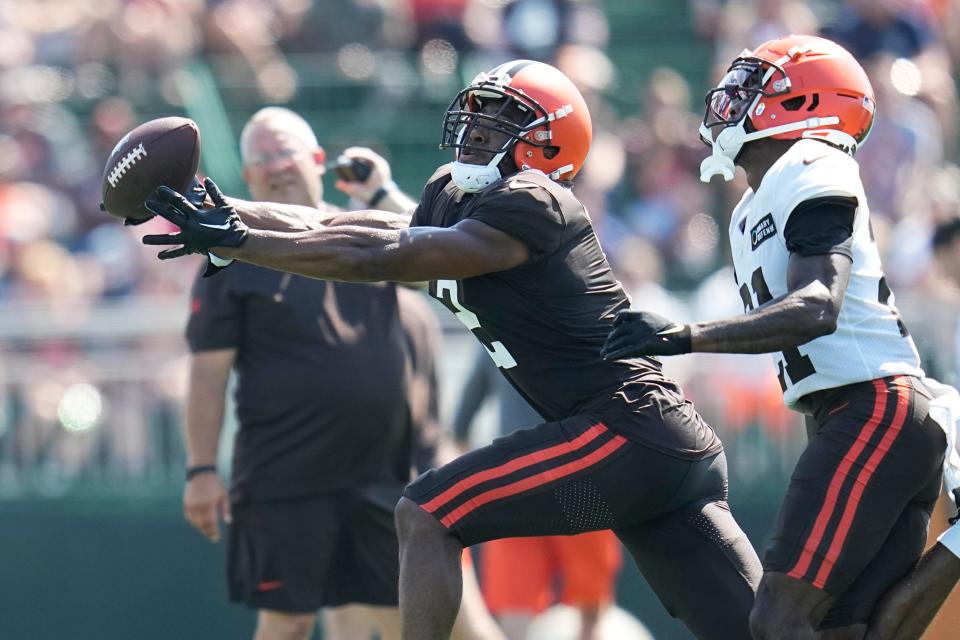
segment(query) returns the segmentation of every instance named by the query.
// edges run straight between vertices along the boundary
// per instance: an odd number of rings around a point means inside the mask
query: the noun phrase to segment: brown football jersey
[[[432,280],[429,291],[456,315],[483,345],[504,375],[546,420],[558,420],[584,411],[602,416],[609,426],[631,439],[685,456],[698,457],[715,453],[722,447],[712,430],[699,417],[675,383],[662,375],[660,363],[653,357],[606,363],[599,354],[618,310],[629,308],[629,300],[606,260],[586,210],[570,190],[536,171],[519,172],[477,193],[465,193],[451,182],[449,165],[440,168],[427,184],[410,226],[451,227],[468,218],[489,225],[525,243],[530,255],[528,262],[508,270],[460,280]]]

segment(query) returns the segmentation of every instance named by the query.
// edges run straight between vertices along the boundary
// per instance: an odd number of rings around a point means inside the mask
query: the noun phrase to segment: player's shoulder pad
[[[842,151],[817,140],[801,140],[792,146],[776,164],[774,168],[778,175],[778,181],[783,185],[785,180],[792,184],[794,189],[799,188],[814,190],[849,192],[854,194],[861,190],[858,164],[852,157]]]
[[[818,140],[801,140],[793,145],[769,170],[774,174],[764,178],[764,183],[770,183],[766,188],[771,192],[768,197],[772,197],[774,218],[787,218],[798,204],[811,199],[830,196],[850,196],[859,198],[864,194],[857,162],[845,153]]]
[[[509,190],[541,188],[550,191],[563,188],[541,171],[528,169],[509,176],[504,181],[504,186]]]
[[[566,189],[538,170],[525,170],[509,176],[491,186],[485,195],[489,198],[494,199],[512,196],[517,199],[515,194],[521,193],[528,197],[522,199],[532,199],[553,207],[562,201]]]
[[[420,207],[429,207],[435,197],[450,185],[452,180],[451,171],[451,164],[447,163],[438,167],[430,178],[425,184],[421,192],[420,201]]]
[[[441,186],[445,184],[451,179],[452,162],[439,166],[436,171],[432,175],[427,182],[427,185],[431,185],[435,182],[439,182]]]

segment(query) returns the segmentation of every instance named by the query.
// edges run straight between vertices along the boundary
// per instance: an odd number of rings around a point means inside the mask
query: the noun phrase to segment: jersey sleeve
[[[824,196],[803,201],[789,214],[784,231],[784,238],[788,251],[804,256],[838,253],[852,259],[852,240],[854,220],[858,204],[857,198],[842,196]]]
[[[434,224],[430,218],[430,213],[432,202],[437,194],[445,185],[450,172],[450,165],[446,164],[438,168],[427,182],[422,192],[421,197],[414,211],[409,225],[410,227],[425,226],[430,226]]]
[[[197,277],[191,293],[190,314],[186,329],[186,339],[191,352],[237,348],[240,342],[242,327],[241,302],[235,294],[233,284],[235,273],[239,273],[235,267],[208,278]]]
[[[555,252],[561,246],[565,227],[565,222],[559,204],[545,188],[533,182],[526,181],[521,178],[510,178],[506,183],[483,199],[468,217],[497,229],[523,242],[531,252],[531,257],[535,258]]]

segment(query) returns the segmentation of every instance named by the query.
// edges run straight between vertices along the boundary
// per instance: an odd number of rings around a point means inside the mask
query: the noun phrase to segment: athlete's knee
[[[809,625],[803,624],[797,627],[795,621],[769,610],[755,608],[750,612],[749,623],[750,634],[753,640],[813,640],[816,636]]]
[[[447,530],[430,514],[412,500],[402,496],[395,509],[394,518],[401,546],[407,541],[420,540],[425,536],[446,534]]]
[[[815,626],[812,621],[812,617],[819,608],[821,591],[810,592],[814,587],[780,573],[766,572],[761,580],[750,615],[749,624],[752,637],[756,640],[811,640],[816,637]]]
[[[749,620],[749,628],[753,640],[812,640],[817,636],[807,620],[799,618],[788,611],[776,609],[755,604],[750,613]]]
[[[261,610],[258,615],[257,629],[254,640],[308,640],[314,629],[316,618],[315,614],[292,614],[265,610]]]

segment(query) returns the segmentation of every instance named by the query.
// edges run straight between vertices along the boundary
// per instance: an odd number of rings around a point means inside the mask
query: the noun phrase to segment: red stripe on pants
[[[909,390],[897,387],[898,394],[896,412],[891,426],[883,436],[880,442],[858,475],[835,534],[825,558],[815,577],[813,585],[818,588],[823,589],[845,542],[860,502],[863,493],[877,467],[889,450],[894,440],[900,432],[905,421],[909,402]]]
[[[603,423],[597,423],[572,440],[565,442],[515,458],[495,467],[481,471],[462,480],[421,506],[428,512],[433,513],[467,490],[483,482],[505,476],[517,470],[573,452],[585,446],[609,430]]]
[[[875,391],[875,402],[873,412],[870,418],[861,429],[853,444],[841,461],[831,480],[823,503],[796,565],[786,574],[801,580],[808,570],[837,504],[839,493],[850,469],[869,441],[883,416],[888,393],[882,380],[872,380]]]
[[[611,440],[582,458],[567,463],[504,486],[486,491],[468,500],[441,519],[441,523],[448,528],[477,508],[493,501],[509,497],[540,486],[580,471],[602,460],[624,445],[628,441],[623,436],[615,435]]]

